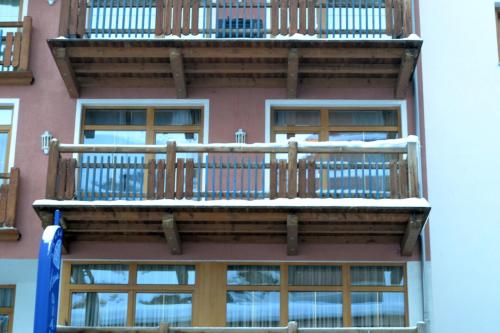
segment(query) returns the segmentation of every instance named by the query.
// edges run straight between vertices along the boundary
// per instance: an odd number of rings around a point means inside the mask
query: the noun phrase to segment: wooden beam
[[[180,254],[182,253],[180,236],[177,227],[173,214],[165,214],[162,221],[162,227],[164,232],[168,247],[169,247],[172,255]]]
[[[401,242],[401,252],[402,256],[411,256],[415,247],[421,230],[423,226],[423,217],[412,214],[406,228],[405,233]]]
[[[298,82],[299,60],[299,56],[298,51],[295,47],[289,50],[288,59],[287,85],[287,98],[293,99],[297,97]]]
[[[297,215],[293,214],[289,214],[287,217],[287,254],[291,256],[293,255],[297,255],[298,253],[298,219]]]
[[[187,96],[185,79],[183,62],[182,55],[181,51],[177,49],[172,49],[170,52],[170,58],[171,68],[176,89],[177,93],[177,98],[186,98]]]
[[[396,86],[395,93],[396,98],[400,98],[401,99],[406,97],[407,91],[410,81],[412,74],[414,70],[418,55],[418,51],[413,49],[407,49],[403,54],[400,68],[397,82]]]
[[[53,55],[57,66],[60,72],[69,94],[73,98],[79,98],[79,90],[76,79],[67,51],[67,49],[63,48],[58,48],[53,50]]]

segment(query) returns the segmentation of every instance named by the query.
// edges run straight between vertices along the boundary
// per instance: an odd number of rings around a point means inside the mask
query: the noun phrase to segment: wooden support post
[[[175,189],[175,182],[176,178],[175,175],[176,153],[176,141],[169,141],[167,144],[167,166],[166,164],[167,172],[166,190],[165,197],[168,199],[174,199]]]
[[[46,191],[45,195],[46,199],[56,199],[57,181],[59,162],[60,157],[59,150],[59,141],[56,139],[52,139],[49,145],[48,165],[46,181],[47,181],[46,186]]]
[[[408,142],[407,149],[408,176],[408,193],[410,198],[415,197],[420,197],[419,193],[418,170],[418,142]]]
[[[69,94],[73,98],[79,98],[79,91],[76,80],[75,74],[71,65],[70,60],[67,54],[67,50],[64,48],[58,48],[54,49],[53,53],[56,64],[60,72]]]
[[[422,217],[412,214],[407,225],[401,244],[401,256],[411,256],[412,254],[418,239],[418,237],[423,226],[423,222]]]
[[[287,254],[291,256],[293,255],[297,255],[298,253],[298,219],[297,215],[293,214],[288,214],[287,219]]]
[[[180,254],[182,253],[180,236],[177,227],[176,223],[172,214],[165,214],[162,220],[162,226],[168,246],[170,249],[171,254]]]
[[[174,48],[170,52],[170,61],[172,73],[174,81],[177,94],[177,98],[186,98],[187,96],[185,77],[184,72],[182,55],[180,50]]]
[[[292,99],[297,97],[298,84],[298,80],[299,58],[298,51],[295,47],[289,50],[288,59],[287,85],[287,97]]]
[[[298,146],[297,141],[289,141],[288,146],[288,198],[292,199],[297,197],[297,154]]]
[[[32,24],[32,19],[30,16],[26,16],[23,21],[21,50],[19,69],[23,71],[27,71],[29,67],[30,47],[31,42]]]
[[[396,86],[395,93],[396,98],[402,99],[406,97],[407,91],[413,71],[415,67],[416,61],[417,61],[418,51],[414,49],[406,49],[402,57],[398,78]]]

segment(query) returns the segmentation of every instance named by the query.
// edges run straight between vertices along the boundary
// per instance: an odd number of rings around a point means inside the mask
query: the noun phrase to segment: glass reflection
[[[71,326],[106,327],[121,327],[126,325],[128,298],[128,294],[124,293],[103,293],[90,292],[86,293],[73,293],[71,301]]]
[[[136,303],[135,324],[138,326],[158,326],[161,322],[165,322],[172,326],[191,326],[192,302],[192,295],[188,293],[138,293],[136,297]]]
[[[71,284],[128,284],[128,280],[129,274],[128,269],[129,269],[128,265],[106,264],[78,264],[71,266]]]
[[[351,292],[351,307],[352,325],[356,327],[402,327],[405,325],[404,310],[404,293],[400,292]]]
[[[343,327],[343,322],[342,307],[343,301],[341,292],[289,292],[289,320],[297,322],[299,327]]]
[[[5,314],[0,314],[0,333],[8,333],[9,331],[9,316]]]
[[[353,266],[350,273],[351,279],[351,285],[356,286],[403,286],[404,282],[403,278],[404,276],[402,267],[396,266]]]
[[[289,281],[289,285],[300,286],[333,286],[342,285],[342,276],[341,267],[335,266],[318,266],[314,265],[308,266],[297,266],[293,265],[288,267],[289,271],[288,277]]]
[[[150,284],[154,285],[158,284],[171,285],[194,285],[195,281],[195,266],[169,265],[138,265],[137,280],[137,284]]]
[[[279,292],[244,291],[232,291],[227,293],[227,305],[226,309],[227,317],[227,326],[232,327],[269,327],[278,326],[280,322],[280,299]]]
[[[237,266],[231,265],[233,266],[228,266],[227,275],[227,281],[228,285],[279,285],[280,281],[280,270],[279,266],[251,265],[253,266]]]

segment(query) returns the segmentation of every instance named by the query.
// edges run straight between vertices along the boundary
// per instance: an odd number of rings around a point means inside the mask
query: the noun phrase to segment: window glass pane
[[[341,268],[337,266],[294,266],[289,266],[289,273],[288,277],[289,281],[289,285],[310,286],[333,286],[342,284],[342,275]]]
[[[103,130],[84,130],[84,144],[118,144],[122,145],[145,144],[146,142],[146,135],[145,131],[125,131]]]
[[[278,326],[280,322],[280,297],[279,292],[242,291],[232,291],[227,293],[227,326],[232,327],[269,327]]]
[[[166,322],[171,326],[191,326],[192,304],[192,295],[189,293],[138,293],[136,297],[136,303],[135,324],[138,326],[157,326],[162,322]]]
[[[154,124],[158,126],[165,126],[167,125],[171,126],[194,125],[198,125],[200,122],[200,110],[155,110]]]
[[[146,110],[128,110],[94,109],[87,109],[85,116],[85,125],[111,125],[115,126],[134,125],[146,125]]]
[[[6,132],[0,132],[0,172],[4,172],[7,171],[7,163],[8,155],[7,157],[8,151],[8,133]]]
[[[234,265],[232,266],[228,266],[227,277],[227,281],[228,285],[279,285],[280,281],[280,267],[278,266],[255,265],[249,266],[237,265],[239,266]]]
[[[8,333],[9,331],[9,316],[6,314],[0,314],[0,333]]]
[[[194,285],[195,281],[195,266],[169,265],[138,265],[137,280],[137,284],[153,284],[176,285]]]
[[[73,293],[71,303],[71,326],[77,326],[106,327],[113,326],[118,327],[126,325],[128,294],[126,293],[103,293],[90,292],[86,293]]]
[[[274,110],[274,126],[320,126],[320,110]]]
[[[403,268],[399,266],[390,266],[386,267],[380,266],[356,266],[351,268],[350,277],[351,275],[351,285],[358,286],[404,286],[403,272]]]
[[[342,292],[289,292],[289,320],[297,322],[299,327],[343,327],[342,302]]]
[[[0,0],[0,21],[5,22],[19,21],[20,17],[20,15],[19,0]]]
[[[72,265],[71,270],[71,284],[128,284],[129,269],[128,265],[106,264],[84,264],[80,265]]]
[[[405,326],[404,313],[404,293],[400,292],[351,292],[351,305],[352,325],[355,327],[401,327]]]
[[[13,306],[14,298],[14,289],[12,288],[0,288],[0,307],[11,307]]]
[[[10,109],[1,109],[0,107],[0,125],[11,125],[12,121],[12,110]]]
[[[395,139],[399,137],[399,134],[396,132],[334,132],[329,134],[329,141],[367,141],[367,142],[379,140]]]
[[[339,111],[333,110],[329,112],[329,124],[335,126],[398,126],[398,116],[397,111],[393,110],[353,110]]]

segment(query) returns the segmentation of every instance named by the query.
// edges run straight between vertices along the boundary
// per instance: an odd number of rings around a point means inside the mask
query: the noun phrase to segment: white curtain
[[[350,276],[351,274],[351,284],[355,286],[403,286],[403,271],[402,267],[396,266],[355,266],[351,268]]]
[[[126,326],[127,309],[128,301],[128,293],[101,293],[89,292],[87,293],[73,293],[72,297],[71,318],[71,326],[78,326],[101,327],[110,327],[114,326],[119,327]]]
[[[166,323],[170,326],[182,327],[191,326],[192,302],[192,295],[189,293],[139,293],[136,295],[135,326],[157,326],[162,322]]]
[[[299,327],[320,327],[324,328],[333,327],[343,327],[343,303],[342,292],[289,292],[289,320],[297,322]]]
[[[404,292],[351,292],[351,307],[352,325],[355,327],[403,327],[405,323],[404,318]]]
[[[227,293],[227,307],[226,311],[227,325],[229,327],[269,327],[278,326],[280,322],[280,296],[279,292],[256,291],[231,291]]]

